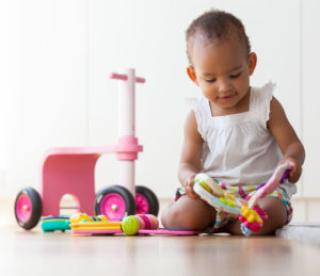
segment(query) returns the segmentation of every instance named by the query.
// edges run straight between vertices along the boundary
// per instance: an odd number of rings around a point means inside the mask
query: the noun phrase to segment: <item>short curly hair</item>
[[[236,33],[240,41],[243,45],[245,50],[245,53],[249,55],[251,51],[251,47],[249,39],[245,32],[245,28],[241,21],[236,17],[230,13],[215,9],[213,9],[208,11],[201,15],[192,22],[186,31],[187,52],[187,56],[191,64],[191,60],[190,49],[192,45],[192,42],[196,34],[201,34],[209,41],[217,39],[226,39],[231,34]]]

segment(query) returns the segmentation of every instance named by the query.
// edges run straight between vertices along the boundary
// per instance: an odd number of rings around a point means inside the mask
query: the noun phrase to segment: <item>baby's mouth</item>
[[[230,95],[220,96],[219,99],[225,100],[233,98],[235,95],[234,94]]]

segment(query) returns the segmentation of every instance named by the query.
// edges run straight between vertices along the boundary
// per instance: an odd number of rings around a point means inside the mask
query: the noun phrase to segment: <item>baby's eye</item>
[[[215,78],[213,79],[206,79],[204,80],[208,83],[213,83],[217,80]]]
[[[235,79],[239,77],[240,77],[240,76],[242,72],[239,72],[235,74],[231,74],[230,77],[231,79]]]

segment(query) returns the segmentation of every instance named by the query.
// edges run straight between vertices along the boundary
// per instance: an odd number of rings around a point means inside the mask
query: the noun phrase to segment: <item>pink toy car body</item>
[[[120,84],[119,99],[120,122],[119,123],[119,138],[118,142],[115,146],[103,147],[90,147],[56,148],[52,149],[45,155],[42,168],[41,177],[41,195],[32,187],[23,188],[18,194],[15,201],[15,216],[18,223],[21,227],[28,230],[36,226],[41,216],[58,216],[60,212],[60,202],[63,195],[70,194],[77,198],[80,211],[92,216],[95,214],[104,214],[111,221],[121,220],[126,215],[130,215],[136,213],[148,213],[157,215],[159,210],[159,204],[156,196],[149,188],[142,186],[135,186],[135,161],[138,157],[138,153],[143,150],[142,146],[138,144],[138,140],[135,136],[135,82],[145,82],[144,78],[136,77],[134,69],[127,69],[124,74],[113,73],[110,78],[119,80]],[[119,181],[121,185],[115,185],[106,188],[95,194],[95,167],[98,159],[101,155],[115,153],[121,165],[120,177]]]

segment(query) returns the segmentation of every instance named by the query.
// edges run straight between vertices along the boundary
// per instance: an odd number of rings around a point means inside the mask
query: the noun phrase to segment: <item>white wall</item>
[[[302,64],[302,102],[303,122],[302,120],[303,130],[303,137],[307,153],[306,164],[304,174],[304,185],[303,190],[305,196],[320,196],[320,188],[317,182],[319,168],[320,136],[319,124],[317,120],[320,116],[319,99],[320,99],[318,91],[318,67],[320,63],[320,31],[316,28],[320,25],[320,20],[318,11],[320,10],[320,2],[315,0],[304,1],[302,8],[302,39],[301,50],[303,55]]]
[[[226,0],[221,1],[191,0],[185,2],[168,0],[154,1],[55,0],[0,0],[0,68],[1,112],[5,111],[6,119],[1,121],[0,129],[3,141],[6,133],[5,159],[6,175],[0,193],[15,194],[21,186],[30,185],[37,187],[42,155],[47,148],[55,146],[108,145],[115,143],[117,136],[117,84],[107,79],[108,73],[121,67],[135,67],[138,74],[148,79],[146,84],[137,86],[137,136],[145,148],[137,163],[137,183],[151,187],[159,196],[170,197],[178,184],[176,174],[182,140],[182,128],[185,116],[189,108],[186,99],[196,96],[200,93],[185,76],[186,59],[185,54],[184,32],[191,20],[211,7],[221,8],[234,13],[243,20],[252,43],[253,50],[257,52],[259,61],[257,70],[252,80],[254,85],[260,85],[270,80],[276,82],[278,87],[276,94],[283,104],[292,123],[305,142],[308,155],[303,182],[299,183],[300,196],[320,196],[320,185],[313,184],[317,174],[317,155],[320,149],[317,142],[320,135],[315,119],[320,112],[315,99],[319,98],[316,93],[317,67],[320,60],[319,48],[320,38],[314,26],[319,26],[320,20],[317,15],[320,5],[319,1],[286,0],[282,1]],[[114,157],[104,156],[99,162],[97,169],[97,187],[115,182],[117,178],[117,165]]]
[[[6,180],[4,189],[0,192],[16,192],[21,186],[30,185],[37,187],[42,155],[47,148],[56,145],[84,145],[87,141],[87,102],[88,80],[87,55],[88,51],[87,32],[87,2],[78,0],[70,1],[47,1],[37,0],[23,1],[12,0],[0,2],[5,6],[1,11],[6,17],[6,32],[1,37],[1,44],[6,45],[6,51],[1,53],[5,58],[5,80],[1,93],[5,98],[6,125],[3,134],[6,134]]]

